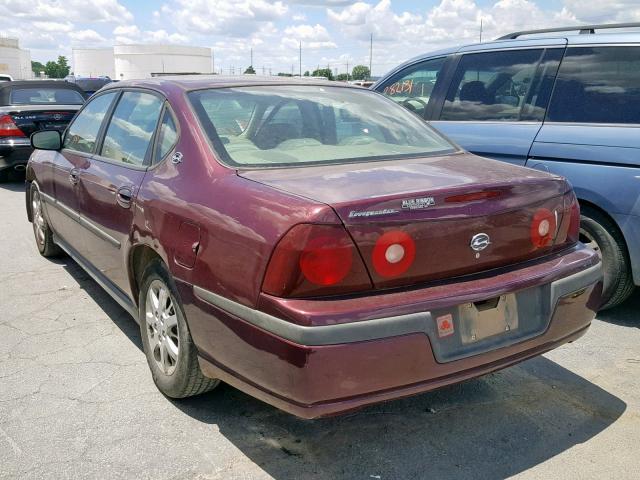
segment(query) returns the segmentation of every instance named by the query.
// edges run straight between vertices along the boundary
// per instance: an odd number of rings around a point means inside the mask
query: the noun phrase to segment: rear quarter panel
[[[248,306],[256,306],[265,269],[275,244],[293,224],[313,220],[326,223],[338,223],[339,219],[328,206],[281,192],[273,188],[238,176],[235,170],[226,167],[219,163],[182,92],[169,97],[180,126],[180,138],[175,149],[183,154],[182,162],[177,164],[168,159],[148,171],[138,193],[132,245],[147,245],[159,253],[177,280],[196,285]],[[193,266],[185,265],[184,243],[194,238],[194,228],[199,230],[199,245]],[[182,232],[188,232],[189,239],[181,238]],[[180,228],[186,222],[189,228]]]

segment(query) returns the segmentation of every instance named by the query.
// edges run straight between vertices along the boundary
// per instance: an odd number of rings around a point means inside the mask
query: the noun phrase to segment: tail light
[[[556,237],[557,225],[556,214],[545,208],[539,208],[534,214],[531,226],[531,241],[535,248],[539,248],[551,245]]]
[[[372,255],[373,265],[377,273],[383,277],[390,278],[396,277],[406,272],[413,262],[415,258],[416,249],[414,240],[405,232],[399,230],[395,230],[384,233],[377,241],[374,247]]]
[[[10,115],[2,115],[0,118],[0,137],[27,137],[24,133],[15,123],[13,119]]]
[[[574,244],[579,240],[580,216],[580,210],[578,201],[573,191],[572,190],[564,195],[562,210],[562,219],[553,245]]]
[[[579,240],[580,222],[580,208],[576,196],[572,190],[569,194],[565,195],[565,211],[569,210],[569,221],[566,242],[575,243]]]
[[[366,269],[351,238],[342,225],[324,225],[300,224],[291,229],[278,243],[269,262],[263,283],[262,289],[265,293],[282,297],[299,297],[356,292],[373,288]]]

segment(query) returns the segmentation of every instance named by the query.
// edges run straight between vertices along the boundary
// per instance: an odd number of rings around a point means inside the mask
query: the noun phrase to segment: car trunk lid
[[[562,222],[564,194],[569,187],[563,179],[544,173],[466,154],[363,164],[314,166],[315,167],[243,171],[239,175],[282,190],[331,205],[341,219],[357,246],[376,287],[380,288],[411,284],[479,272],[527,260],[550,253],[554,247],[553,242],[542,246],[535,246],[532,240],[532,221],[539,211],[546,211],[553,215],[554,237]],[[401,245],[401,257],[387,256],[388,246]],[[407,265],[387,265],[406,261],[411,255],[414,259]]]

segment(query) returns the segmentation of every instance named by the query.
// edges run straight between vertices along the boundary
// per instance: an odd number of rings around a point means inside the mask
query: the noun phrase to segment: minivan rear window
[[[640,47],[627,47],[573,47],[568,49],[560,67],[547,117],[548,121],[561,122],[627,124],[640,124]]]
[[[10,104],[15,105],[39,105],[44,104],[81,105],[85,102],[83,96],[78,92],[74,90],[66,88],[49,88],[26,87],[22,88],[13,88],[10,93]]]
[[[262,167],[365,161],[424,156],[454,152],[456,148],[415,115],[393,102],[372,91],[339,87],[306,85],[288,85],[284,86],[252,86],[192,91],[189,97],[207,134],[224,162],[235,166]]]

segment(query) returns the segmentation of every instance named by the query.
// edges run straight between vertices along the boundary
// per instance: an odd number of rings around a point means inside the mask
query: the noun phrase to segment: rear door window
[[[101,156],[123,163],[138,166],[144,165],[158,121],[163,102],[161,98],[150,93],[125,91],[120,99],[109,122],[102,147]]]
[[[65,138],[63,147],[81,152],[89,153],[93,153],[98,134],[104,118],[118,92],[114,91],[96,97],[91,100],[72,122],[67,131]]]
[[[547,121],[560,122],[629,124],[640,124],[640,46],[631,47],[573,47],[568,49],[560,67],[547,117]]]
[[[383,86],[381,91],[384,95],[414,112],[423,118],[425,118],[432,95],[438,79],[447,58],[443,57],[442,58],[430,59],[409,67],[399,74],[395,75]]]
[[[545,54],[545,49],[527,49],[519,50],[488,52],[462,55],[447,93],[440,120],[459,121],[541,121],[544,117],[545,110],[552,84],[561,54],[561,49],[550,50]]]
[[[176,143],[178,135],[176,125],[173,116],[167,107],[164,113],[162,121],[159,129],[156,149],[154,163],[158,163],[169,153]]]

